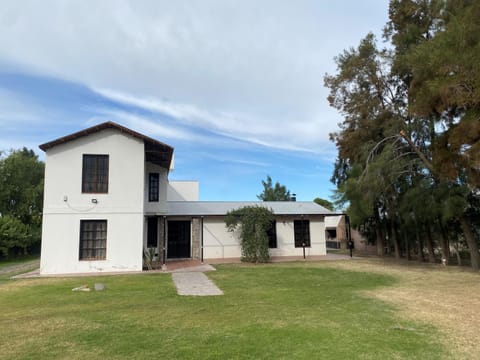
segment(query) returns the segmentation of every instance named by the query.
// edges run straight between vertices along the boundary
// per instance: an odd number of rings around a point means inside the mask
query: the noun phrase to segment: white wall
[[[294,235],[294,220],[300,220],[300,217],[279,217],[276,222],[277,240],[277,249],[270,249],[270,256],[303,256],[303,248],[295,248]],[[313,255],[326,255],[325,229],[325,225],[323,220],[323,216],[310,216],[312,217],[305,216],[304,219],[310,221],[310,242],[311,246],[305,249],[306,256]]]
[[[144,145],[142,141],[112,129],[108,129],[69,142],[47,150],[46,154],[44,208],[42,235],[41,273],[45,274],[102,271],[140,270],[142,266],[143,219],[144,201]],[[107,254],[105,261],[79,261],[79,228],[81,219],[104,219],[108,221],[107,236]],[[108,194],[82,194],[82,166],[83,154],[109,154],[109,175]],[[92,199],[96,199],[98,203],[92,203]]]
[[[171,181],[168,183],[167,198],[168,201],[199,201],[199,185],[198,181]]]
[[[204,218],[203,225],[203,241],[204,251],[203,255],[204,259],[233,258],[241,257],[241,250],[240,241],[238,235],[238,231],[234,232],[228,232],[223,217],[213,217],[211,218]]]
[[[140,271],[142,267],[142,250],[141,239],[143,223],[143,216],[136,214],[103,214],[99,215],[89,214],[58,214],[54,215],[46,215],[43,220],[44,234],[42,241],[41,265],[40,270],[42,275],[53,274],[124,271]],[[88,220],[90,219],[107,220],[106,259],[93,261],[79,260],[80,220]],[[51,229],[56,229],[52,234]]]
[[[225,226],[223,217],[204,218],[204,239],[204,259],[236,258],[241,257],[241,250],[240,241],[238,237],[238,230],[234,233],[228,232]],[[292,217],[277,217],[276,227],[277,237],[277,249],[270,249],[270,256],[303,256],[303,248],[295,248],[294,237],[294,220],[300,220],[300,217],[296,218]],[[323,216],[304,217],[304,219],[310,220],[310,233],[311,247],[306,248],[306,256],[315,255],[326,255],[325,228],[323,220]]]

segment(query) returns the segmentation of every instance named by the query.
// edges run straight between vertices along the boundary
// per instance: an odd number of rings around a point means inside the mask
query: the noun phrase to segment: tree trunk
[[[445,265],[448,265],[450,256],[449,246],[448,241],[445,230],[441,223],[441,221],[439,221],[440,232],[439,236],[439,240],[441,249],[442,259],[445,259]]]
[[[378,223],[377,222],[375,230],[376,234],[376,242],[377,252],[377,256],[383,257],[384,255],[384,242],[383,235]]]
[[[476,270],[480,270],[480,256],[478,247],[471,225],[469,221],[465,216],[461,216],[459,219],[462,229],[464,233],[467,244],[469,248],[471,263],[472,268]]]
[[[432,235],[429,226],[426,226],[426,232],[427,236],[426,238],[426,242],[428,253],[428,259],[430,263],[434,263],[436,262],[435,258],[435,254],[434,252]]]
[[[391,221],[390,224],[391,237],[394,247],[394,251],[395,257],[396,259],[400,259],[400,248],[396,231],[395,226],[393,221]]]
[[[455,254],[457,258],[457,264],[458,266],[462,266],[462,257],[460,255],[460,250],[458,250],[458,241],[453,244],[453,248],[455,249]]]
[[[377,249],[377,256],[382,257],[384,256],[384,251],[385,243],[381,227],[381,223],[379,213],[378,207],[374,205],[373,211],[375,222],[376,243]]]
[[[406,257],[409,262],[411,259],[410,249],[410,245],[409,238],[406,232],[403,232],[403,236],[405,244],[405,247]]]
[[[422,239],[420,235],[420,233],[417,228],[416,231],[416,236],[418,244],[418,252],[419,260],[423,262],[425,262],[424,249],[424,247]]]
[[[458,242],[457,242],[453,245],[454,247],[457,259],[457,264],[458,266],[462,266],[462,262],[460,252],[459,254]]]

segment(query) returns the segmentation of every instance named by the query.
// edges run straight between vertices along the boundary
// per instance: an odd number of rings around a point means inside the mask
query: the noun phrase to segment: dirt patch
[[[400,263],[373,259],[371,260],[347,261],[321,264],[347,270],[373,272],[394,276],[400,281],[393,286],[366,292],[366,296],[371,296],[397,306],[404,317],[412,320],[428,322],[438,327],[444,336],[445,346],[451,350],[451,356],[456,359],[473,359],[480,353],[480,333],[478,329],[480,322],[480,273],[473,272],[465,269],[450,267],[445,268],[440,265],[419,264],[410,262]]]

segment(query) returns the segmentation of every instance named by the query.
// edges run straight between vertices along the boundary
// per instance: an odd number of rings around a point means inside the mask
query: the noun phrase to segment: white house
[[[229,211],[247,205],[265,206],[272,209],[276,218],[269,235],[271,256],[298,256],[303,254],[304,244],[306,255],[326,255],[324,216],[331,215],[330,211],[312,202],[198,202],[198,182],[168,181],[168,175],[173,166],[173,147],[112,122],[107,122],[41,145],[41,149],[46,153],[44,202],[40,274],[56,274],[94,272],[142,271],[144,250],[151,248],[159,260],[166,261],[173,259],[219,259],[240,258],[241,252],[238,234],[226,231],[224,216]]]

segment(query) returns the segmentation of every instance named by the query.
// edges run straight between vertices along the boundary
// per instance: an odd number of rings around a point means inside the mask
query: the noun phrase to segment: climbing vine
[[[269,251],[267,231],[271,227],[274,217],[272,210],[261,206],[245,206],[228,212],[225,218],[225,223],[229,231],[233,232],[234,230],[239,229],[240,233],[242,256],[241,260],[245,262],[251,262],[256,263],[269,261]]]

